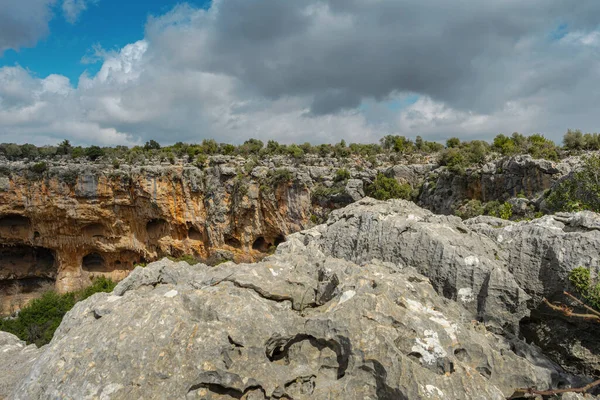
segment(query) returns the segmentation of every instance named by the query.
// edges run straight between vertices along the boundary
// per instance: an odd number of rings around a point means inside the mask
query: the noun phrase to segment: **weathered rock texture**
[[[164,256],[194,255],[201,259],[248,261],[260,259],[286,235],[306,228],[325,217],[328,212],[363,198],[367,187],[380,171],[417,189],[425,182],[419,202],[437,212],[450,213],[465,199],[476,198],[484,200],[503,199],[521,192],[535,197],[570,167],[568,163],[556,164],[523,156],[494,162],[464,176],[452,175],[433,165],[393,165],[388,162],[376,168],[362,159],[346,160],[310,158],[300,164],[284,157],[258,161],[214,155],[203,170],[189,164],[115,167],[101,164],[56,162],[42,174],[33,172],[32,163],[6,162],[0,164],[0,315],[14,311],[49,286],[54,286],[60,291],[69,291],[88,285],[92,277],[102,274],[117,280],[124,278],[136,264],[152,261]],[[336,183],[336,172],[343,167],[349,170],[352,179]],[[278,169],[289,173],[277,175]]]
[[[452,214],[463,201],[472,199],[484,202],[493,201],[505,201],[518,196],[533,200],[539,198],[545,190],[550,189],[559,178],[569,173],[579,162],[578,158],[567,159],[558,163],[545,160],[534,159],[528,155],[520,155],[514,157],[499,159],[486,164],[480,168],[471,168],[463,175],[452,173],[444,169],[440,169],[428,175],[419,199],[420,204],[433,212],[443,214]]]
[[[223,264],[217,267],[195,266],[164,260],[136,270],[110,294],[98,294],[76,306],[66,317],[58,331],[12,394],[13,399],[129,399],[133,398],[272,399],[503,399],[512,394],[514,388],[531,386],[548,387],[568,383],[572,378],[530,346],[521,343],[519,348],[472,320],[468,311],[458,304],[438,296],[428,280],[412,268],[376,261],[360,266],[350,262],[326,257],[315,249],[292,242],[287,253],[271,257],[258,264]]]
[[[365,199],[332,213],[327,223],[289,237],[290,244],[297,241],[315,247],[325,254],[361,263],[376,259],[412,267],[429,278],[437,292],[450,299],[459,301],[490,329],[499,332],[518,334],[522,325],[525,329],[522,333],[542,346],[566,367],[573,371],[584,371],[591,374],[600,371],[600,342],[589,324],[575,323],[547,310],[542,303],[543,298],[564,301],[562,292],[570,287],[568,275],[571,270],[580,266],[590,268],[596,276],[600,268],[600,215],[588,212],[547,216],[531,221],[516,223],[489,217],[480,217],[464,221],[457,217],[435,215],[409,202],[398,200],[386,202]]]

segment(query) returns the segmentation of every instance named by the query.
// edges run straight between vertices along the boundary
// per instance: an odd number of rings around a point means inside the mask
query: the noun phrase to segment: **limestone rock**
[[[310,399],[334,398],[355,399],[505,399],[517,387],[552,387],[560,381],[578,382],[539,354],[534,362],[510,349],[515,345],[472,322],[463,306],[438,296],[426,277],[411,268],[375,261],[360,266],[348,261],[326,257],[296,241],[288,249],[257,264],[222,264],[216,267],[195,266],[163,260],[135,270],[110,294],[96,294],[70,311],[52,340],[14,391],[13,399],[65,398],[70,399],[104,398],[115,399],[146,398],[260,399],[279,398]]]
[[[42,351],[34,345],[27,346],[24,341],[19,340],[15,335],[0,331],[0,400],[8,397],[12,392],[15,386],[30,370],[34,361],[38,358]]]

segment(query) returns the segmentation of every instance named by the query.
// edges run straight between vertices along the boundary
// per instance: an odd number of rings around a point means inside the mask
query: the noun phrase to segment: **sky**
[[[206,138],[238,144],[250,138],[291,143],[377,142],[383,135],[392,134],[443,141],[450,137],[490,140],[499,133],[541,133],[559,143],[568,128],[597,133],[600,120],[600,2],[596,0],[458,0],[221,0],[205,1],[29,0],[0,0],[0,142],[55,144],[65,139],[79,145],[137,145],[154,138],[163,144],[198,142]]]

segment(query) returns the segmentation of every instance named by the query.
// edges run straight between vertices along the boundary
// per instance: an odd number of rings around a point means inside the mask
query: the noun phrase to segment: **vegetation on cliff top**
[[[352,143],[348,145],[343,140],[336,144],[327,144],[313,145],[309,143],[284,145],[270,139],[266,144],[257,139],[250,139],[237,146],[224,143],[219,143],[212,139],[205,139],[199,144],[178,143],[163,147],[156,140],[150,140],[142,146],[128,147],[124,146],[106,147],[93,146],[87,147],[73,146],[67,139],[55,146],[37,146],[30,144],[19,145],[12,143],[0,143],[0,155],[10,160],[85,159],[93,161],[103,159],[111,161],[120,160],[130,163],[142,163],[150,158],[173,163],[178,159],[183,159],[203,166],[208,156],[221,155],[251,157],[287,156],[295,159],[301,159],[307,155],[341,158],[357,156],[374,161],[377,155],[398,156],[411,156],[438,155],[440,164],[447,166],[455,172],[459,172],[470,166],[484,162],[487,156],[493,153],[501,155],[529,154],[535,158],[555,160],[569,153],[584,150],[600,150],[600,135],[570,130],[564,135],[564,147],[559,147],[550,140],[539,134],[525,136],[516,132],[509,136],[501,134],[495,137],[491,144],[481,140],[463,141],[457,138],[448,139],[445,146],[439,143],[425,140],[419,135],[413,140],[404,136],[392,135],[383,136],[378,144],[366,144]]]
[[[0,330],[12,333],[29,344],[34,343],[39,347],[50,342],[56,330],[60,324],[65,314],[78,302],[84,300],[94,294],[100,292],[111,292],[117,284],[111,280],[101,276],[94,279],[91,286],[78,291],[63,294],[59,294],[53,291],[48,291],[39,298],[33,300],[24,307],[23,307],[15,318],[0,319]]]

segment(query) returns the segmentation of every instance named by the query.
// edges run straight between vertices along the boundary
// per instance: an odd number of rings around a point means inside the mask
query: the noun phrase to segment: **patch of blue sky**
[[[69,78],[72,85],[76,86],[80,75],[86,70],[91,77],[98,72],[102,63],[84,63],[82,59],[93,54],[93,47],[97,45],[108,51],[117,51],[126,45],[143,39],[145,22],[150,15],[163,15],[181,2],[177,0],[148,0],[142,1],[100,0],[96,3],[89,5],[87,10],[83,11],[73,25],[66,21],[58,3],[54,10],[55,15],[50,22],[48,36],[37,43],[34,47],[16,50],[7,50],[0,58],[0,67],[18,65],[30,71],[35,77],[44,78],[51,74],[60,74]],[[207,8],[211,5],[211,0],[189,0],[187,3],[195,7]]]
[[[569,32],[569,29],[568,24],[564,23],[560,23],[554,30],[550,32],[549,37],[551,41],[558,41],[565,37]]]

